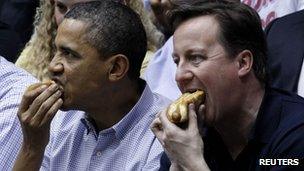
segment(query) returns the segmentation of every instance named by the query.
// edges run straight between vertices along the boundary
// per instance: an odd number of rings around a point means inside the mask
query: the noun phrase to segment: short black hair
[[[263,83],[267,82],[266,81],[266,71],[267,49],[267,45],[264,32],[262,28],[260,18],[256,11],[250,7],[244,4],[236,2],[229,2],[221,1],[223,2],[204,3],[200,3],[193,5],[189,6],[181,6],[177,9],[173,10],[170,16],[170,22],[174,30],[182,23],[192,18],[202,16],[213,16],[218,23],[219,27],[218,39],[220,43],[224,48],[230,57],[234,57],[243,50],[249,50],[253,55],[253,70],[257,79]]]
[[[86,38],[88,42],[97,49],[101,56],[102,56],[106,59],[111,56],[118,54],[123,54],[128,58],[130,66],[129,68],[128,75],[131,79],[139,79],[141,65],[146,53],[147,49],[147,42],[146,33],[143,25],[137,13],[128,7],[120,3],[109,0],[103,0],[101,1],[94,1],[82,3],[78,3],[74,5],[72,9],[65,15],[65,18],[70,18],[82,21],[88,24],[87,30],[86,34],[87,34]]]

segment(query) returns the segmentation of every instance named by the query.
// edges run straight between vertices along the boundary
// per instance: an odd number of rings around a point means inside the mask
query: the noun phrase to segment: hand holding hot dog
[[[55,114],[63,103],[62,99],[60,99],[61,93],[58,86],[54,82],[50,82],[39,83],[32,85],[28,88],[23,96],[18,112],[18,117],[20,121],[22,129],[23,135],[23,145],[27,145],[26,146],[31,149],[38,150],[44,149],[47,144],[49,140],[49,129],[51,121]]]
[[[151,128],[157,138],[163,146],[167,155],[171,161],[172,165],[171,166],[173,170],[179,170],[178,168],[187,170],[188,169],[193,170],[208,169],[208,167],[204,160],[203,151],[204,144],[201,136],[199,132],[197,121],[197,116],[203,116],[205,108],[204,104],[199,106],[198,113],[197,115],[195,111],[195,106],[192,102],[188,108],[188,113],[189,117],[188,126],[186,129],[182,129],[175,124],[169,121],[167,117],[167,112],[166,110],[160,113],[159,114],[152,123]]]

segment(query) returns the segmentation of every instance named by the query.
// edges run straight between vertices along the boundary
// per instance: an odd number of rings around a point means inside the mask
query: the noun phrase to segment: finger
[[[188,129],[191,130],[196,130],[198,129],[197,124],[197,116],[195,110],[195,105],[192,103],[190,103],[188,107],[189,119],[189,124]]]
[[[151,124],[151,126],[150,127],[153,133],[156,134],[157,138],[158,136],[157,137],[158,132],[159,132],[163,130],[162,128],[162,124],[159,118],[155,118]]]
[[[170,124],[170,122],[167,117],[167,109],[165,109],[160,112],[158,117],[160,120],[164,129]]]
[[[33,84],[27,87],[26,91],[30,91],[34,90],[43,85],[42,83],[37,83]]]
[[[161,111],[157,113],[155,117],[158,118],[160,115],[162,111]],[[164,110],[165,110],[165,109],[164,108]]]
[[[161,0],[149,0],[151,7],[160,6],[161,4]]]
[[[48,111],[44,116],[43,120],[41,122],[40,126],[44,126],[45,125],[49,126],[56,113],[57,113],[59,109],[62,105],[63,104],[63,100],[60,98],[59,98]]]
[[[150,0],[150,4],[151,8],[156,15],[160,15],[161,14],[163,10],[163,6],[162,5],[161,0]]]
[[[201,104],[199,107],[198,112],[198,116],[197,114],[198,118],[198,124],[199,128],[203,128],[204,127],[205,117],[205,110],[206,108],[204,104]]]
[[[18,113],[23,113],[27,110],[28,110],[29,107],[37,96],[38,96],[48,87],[45,85],[41,85],[39,84],[39,86],[32,90],[26,90],[23,96],[20,104],[19,111]],[[35,86],[38,85],[38,84],[34,84]]]
[[[151,125],[151,129],[154,134],[161,144],[163,145],[163,141],[162,136],[163,138],[163,133],[162,124],[159,118],[158,117],[154,119]]]
[[[53,84],[50,86],[37,97],[30,106],[29,109],[29,113],[34,114],[36,113],[44,101],[45,101],[53,94],[58,90],[59,86],[57,84]]]
[[[57,90],[56,93],[55,93],[52,95],[44,102],[42,104],[35,115],[34,114],[33,121],[36,125],[40,125],[41,122],[44,117],[50,109],[56,102],[60,97],[62,93],[61,92],[60,90]]]

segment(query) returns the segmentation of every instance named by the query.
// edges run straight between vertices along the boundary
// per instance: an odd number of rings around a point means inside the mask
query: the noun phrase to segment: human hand
[[[64,101],[60,98],[61,92],[58,85],[54,83],[49,86],[44,84],[38,83],[29,87],[24,94],[18,111],[18,117],[21,124],[23,135],[23,148],[29,150],[38,151],[40,152],[44,150],[49,140],[49,134],[50,124],[52,119]]]
[[[171,0],[150,0],[151,9],[152,9],[154,15],[157,20],[158,23],[166,30],[171,29],[168,27],[170,27],[168,22],[167,15],[168,11],[172,8],[172,5]]]
[[[170,159],[172,164],[171,166],[173,170],[181,170],[179,168],[183,168],[182,170],[188,170],[186,169],[195,170],[202,168],[208,168],[205,162],[203,154],[203,149],[204,145],[201,135],[200,137],[197,121],[197,117],[194,104],[190,104],[188,109],[189,111],[189,119],[188,128],[182,129],[168,120],[166,114],[166,110],[159,113],[152,123],[151,129],[160,142],[164,148],[166,153]],[[205,105],[201,105],[198,110],[198,115],[202,116],[205,109]]]

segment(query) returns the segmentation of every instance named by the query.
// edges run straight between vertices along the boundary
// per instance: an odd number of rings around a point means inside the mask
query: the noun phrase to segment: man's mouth
[[[193,93],[197,91],[201,91],[206,92],[206,91],[199,88],[190,88],[188,89],[184,89],[186,90],[182,92],[185,93]]]

